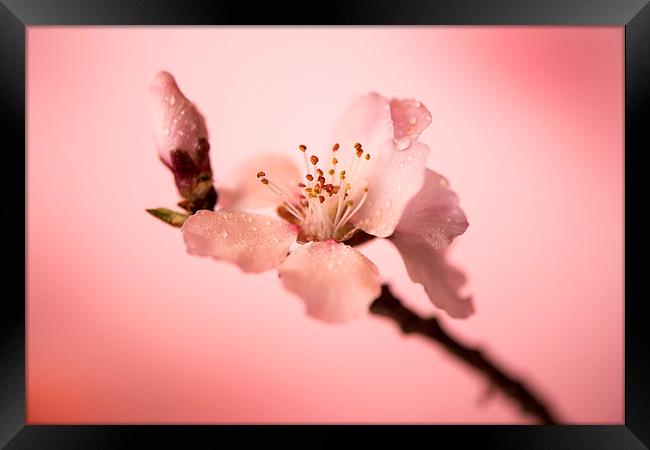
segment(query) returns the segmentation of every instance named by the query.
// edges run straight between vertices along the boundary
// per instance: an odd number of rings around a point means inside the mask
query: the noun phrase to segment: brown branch
[[[393,320],[405,334],[415,333],[424,336],[440,345],[449,353],[478,371],[487,378],[489,382],[518,403],[523,411],[537,417],[542,424],[557,424],[558,420],[547,405],[522,382],[509,375],[495,363],[489,360],[480,350],[468,346],[460,342],[443,329],[435,317],[423,318],[403,305],[401,301],[393,295],[387,285],[383,285],[381,295],[371,305],[370,312]]]

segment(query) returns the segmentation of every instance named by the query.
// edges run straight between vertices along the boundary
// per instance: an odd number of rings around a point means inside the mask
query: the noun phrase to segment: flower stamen
[[[268,178],[264,171],[257,172],[257,178],[273,192],[281,198],[287,214],[283,213],[286,220],[290,213],[297,221],[301,229],[301,241],[333,239],[340,242],[350,238],[358,228],[350,221],[364,205],[368,196],[368,188],[364,179],[371,153],[365,152],[360,142],[355,143],[349,170],[338,168],[339,161],[335,154],[340,148],[338,142],[331,147],[331,167],[326,171],[319,167],[319,158],[316,154],[307,155],[307,146],[301,144],[297,147],[302,152],[306,170],[305,181],[296,184],[300,190],[297,195],[290,195]]]

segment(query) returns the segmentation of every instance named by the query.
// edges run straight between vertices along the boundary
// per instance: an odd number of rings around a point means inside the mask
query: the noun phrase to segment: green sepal
[[[153,209],[147,209],[145,210],[155,217],[175,227],[181,227],[187,219],[189,215],[181,213],[164,208],[157,208]]]

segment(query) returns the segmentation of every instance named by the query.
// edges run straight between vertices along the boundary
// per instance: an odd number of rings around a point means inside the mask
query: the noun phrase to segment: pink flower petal
[[[240,166],[226,179],[229,184],[219,187],[219,206],[226,208],[261,208],[282,203],[278,196],[271,192],[269,188],[261,183],[257,176],[258,171],[263,171],[269,179],[289,193],[297,195],[297,183],[302,179],[297,165],[288,157],[280,153],[267,153],[253,157]]]
[[[183,94],[179,89],[172,75],[162,70],[154,78],[150,87],[150,93],[154,132],[160,157],[167,165],[171,167],[170,151],[180,148],[193,155],[198,147],[199,138],[209,139],[204,119],[197,109]]]
[[[276,267],[286,259],[289,247],[294,240],[297,233],[296,228],[281,220],[261,215],[232,210],[221,209],[215,212],[206,210],[202,210],[189,217],[181,229],[188,253],[200,256],[211,256],[217,259],[236,263],[243,272],[261,272]]]
[[[411,199],[421,188],[425,178],[425,166],[429,148],[423,143],[416,141],[406,150],[398,149],[397,144],[393,139],[389,139],[381,145],[377,154],[372,154],[367,180],[368,186],[368,196],[364,204],[352,219],[364,232],[380,237],[386,237],[392,234],[405,208]]]
[[[292,253],[279,267],[280,276],[285,288],[298,295],[305,302],[307,314],[323,321],[339,323],[348,322],[365,314],[373,300],[379,296],[381,291],[381,280],[377,267],[368,259],[352,247],[329,240],[305,244]]]
[[[401,100],[393,98],[390,102],[391,117],[393,122],[395,140],[396,139],[410,138],[414,140],[418,139],[422,131],[430,125],[432,118],[430,113],[426,107],[416,100],[410,99]]]
[[[446,311],[449,316],[456,318],[466,318],[474,312],[472,297],[462,297],[459,293],[460,288],[465,284],[466,278],[463,272],[452,266],[446,261],[445,250],[436,250],[422,239],[406,237],[397,233],[389,239],[394,243],[403,258],[408,274],[413,281],[422,284],[427,294],[434,305]]]
[[[356,98],[348,107],[334,129],[333,140],[341,145],[342,150],[350,150],[357,141],[370,151],[376,150],[381,143],[394,136],[390,107],[387,99],[377,93],[371,93]]]
[[[377,93],[371,93],[355,99],[348,107],[335,127],[333,135],[334,141],[339,143],[344,149],[352,147],[356,141],[361,143],[364,148],[370,151],[376,151],[381,143],[390,138],[403,142],[399,145],[400,149],[407,148],[411,141],[417,141],[422,131],[430,125],[432,119],[429,110],[421,103],[412,99],[395,99],[389,100]]]
[[[468,226],[468,222],[464,213],[460,207],[458,197],[449,187],[449,183],[444,177],[427,168],[425,180],[421,190],[412,198],[406,207],[394,233],[411,237],[420,237],[437,250],[443,248],[452,242],[455,237],[464,233]]]

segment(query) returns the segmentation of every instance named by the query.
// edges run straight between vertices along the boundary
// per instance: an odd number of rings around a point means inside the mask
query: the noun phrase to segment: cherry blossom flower
[[[467,317],[473,310],[471,299],[459,297],[458,290],[464,281],[461,273],[447,265],[443,249],[468,228],[467,220],[445,178],[426,168],[429,148],[419,140],[420,134],[431,122],[431,115],[425,106],[414,100],[389,99],[373,92],[355,100],[348,108],[335,128],[333,145],[323,156],[301,144],[296,150],[303,162],[302,174],[286,155],[261,155],[234,173],[229,186],[220,187],[220,207],[217,211],[199,210],[185,221],[181,229],[188,253],[235,263],[243,272],[260,272],[276,269],[285,288],[299,296],[304,301],[308,315],[327,322],[346,322],[362,316],[380,292],[382,280],[378,268],[356,248],[346,244],[357,232],[390,239],[402,255],[410,278],[423,285],[432,302],[454,317]],[[162,160],[171,148],[190,148],[207,134],[201,117],[181,95],[176,99],[189,108],[191,122],[170,123],[170,119],[179,117],[178,108],[171,100],[160,103],[165,107],[155,123]],[[158,84],[167,86],[157,92],[180,93],[165,74]],[[277,217],[247,210],[271,205],[276,206]]]

